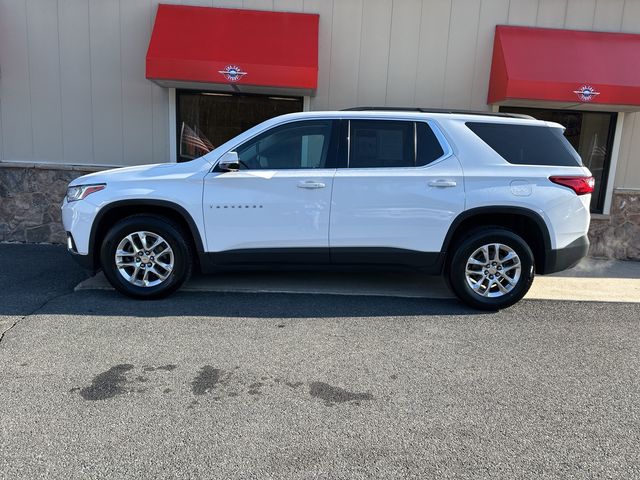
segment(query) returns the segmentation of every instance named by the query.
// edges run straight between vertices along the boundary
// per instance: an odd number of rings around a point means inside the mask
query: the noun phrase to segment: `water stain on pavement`
[[[129,364],[121,364],[113,367],[106,371],[95,376],[90,386],[81,389],[79,393],[86,400],[95,401],[108,399],[126,393],[123,385],[126,381],[125,373],[133,369],[133,365]]]
[[[256,382],[249,385],[249,388],[248,393],[252,395],[261,395],[261,393],[260,388],[265,385],[264,384],[260,382]]]
[[[262,395],[270,393],[271,389],[280,385],[295,390],[304,385],[303,382],[262,375],[258,381],[239,378],[230,372],[204,364],[190,384],[193,395],[200,396],[215,392],[210,399],[220,401],[224,398],[232,398],[245,394],[252,395],[257,402]],[[153,375],[149,377],[133,373],[134,366],[130,364],[121,364],[112,367],[108,370],[97,375],[93,379],[91,385],[83,388],[75,387],[70,392],[79,392],[83,399],[93,401],[110,399],[118,395],[134,392],[139,393],[146,393],[148,388],[141,388],[143,384],[151,387],[160,380]],[[362,401],[374,400],[373,394],[353,392],[321,382],[310,382],[309,387],[309,395],[323,401],[326,406],[334,406],[338,404],[349,403],[353,405],[360,405]],[[152,372],[160,370],[170,372],[177,368],[175,364],[162,366],[142,366],[142,372]],[[186,408],[193,409],[200,403],[194,398]],[[173,393],[173,389],[167,388],[165,383],[164,389],[160,390],[164,394]],[[243,392],[236,391],[239,385]]]
[[[215,387],[221,380],[223,372],[221,369],[216,369],[209,365],[205,365],[200,370],[198,374],[191,383],[192,389],[192,393],[195,395],[203,395],[215,388]]]
[[[339,387],[332,386],[323,382],[310,382],[309,394],[324,401],[326,406],[332,406],[343,403],[348,402],[358,405],[361,400],[371,400],[375,397],[368,393],[356,393],[350,392]]]

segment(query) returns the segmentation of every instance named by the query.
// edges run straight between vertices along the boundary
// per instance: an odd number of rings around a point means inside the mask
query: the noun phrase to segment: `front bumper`
[[[96,271],[97,267],[93,250],[90,246],[90,241],[91,227],[99,208],[85,199],[70,203],[65,199],[61,207],[61,213],[63,226],[67,234],[67,249],[77,263],[85,269],[93,273]]]
[[[95,273],[97,269],[96,270],[95,262],[92,255],[83,255],[76,253],[70,251],[71,255],[74,260],[78,264],[83,268],[91,273]]]
[[[585,235],[575,240],[565,247],[557,250],[546,250],[544,269],[540,274],[548,274],[568,269],[573,267],[579,263],[579,261],[587,255],[589,247],[588,235]]]
[[[70,232],[67,232],[67,249],[76,263],[77,263],[83,268],[90,271],[91,273],[95,273],[96,269],[96,263],[92,252],[89,252],[89,254],[82,254],[78,253],[73,236]]]
[[[64,199],[61,209],[62,222],[65,231],[71,233],[76,247],[75,251],[82,255],[90,254],[90,240],[92,225],[100,208],[87,199],[82,200],[69,203]],[[93,195],[100,195],[98,193]]]

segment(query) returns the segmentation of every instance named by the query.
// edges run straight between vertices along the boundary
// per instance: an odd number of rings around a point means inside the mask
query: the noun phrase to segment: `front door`
[[[214,261],[218,263],[278,263],[285,262],[306,263],[329,262],[328,235],[331,196],[335,171],[335,153],[332,147],[333,122],[328,120],[292,122],[275,127],[249,140],[235,149],[240,162],[240,170],[235,172],[210,172],[205,179],[203,203],[208,251],[216,253]]]
[[[464,208],[464,188],[461,166],[440,134],[428,122],[373,120],[350,120],[349,125],[348,166],[338,170],[335,177],[330,232],[331,259],[336,263],[361,263],[402,264],[420,267],[429,267],[435,263],[451,222]]]

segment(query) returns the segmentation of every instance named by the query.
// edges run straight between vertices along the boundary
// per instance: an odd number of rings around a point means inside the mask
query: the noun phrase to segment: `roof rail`
[[[529,115],[512,113],[498,112],[491,112],[467,110],[433,108],[413,107],[378,107],[366,106],[364,107],[354,107],[341,110],[344,111],[402,111],[409,112],[432,113],[454,114],[475,115],[491,116],[512,118],[535,119],[535,118]]]

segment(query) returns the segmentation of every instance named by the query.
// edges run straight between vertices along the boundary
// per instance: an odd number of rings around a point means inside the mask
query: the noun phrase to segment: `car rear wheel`
[[[534,278],[534,257],[528,244],[518,235],[511,231],[495,227],[477,231],[458,244],[449,264],[448,279],[453,292],[465,303],[475,308],[486,310],[496,310],[510,306],[519,301],[529,290]]]
[[[164,218],[147,215],[138,215],[123,219],[110,229],[103,242],[101,252],[101,263],[106,277],[117,290],[131,297],[148,299],[165,297],[179,288],[190,276],[192,269],[192,256],[190,246],[179,226]]]

